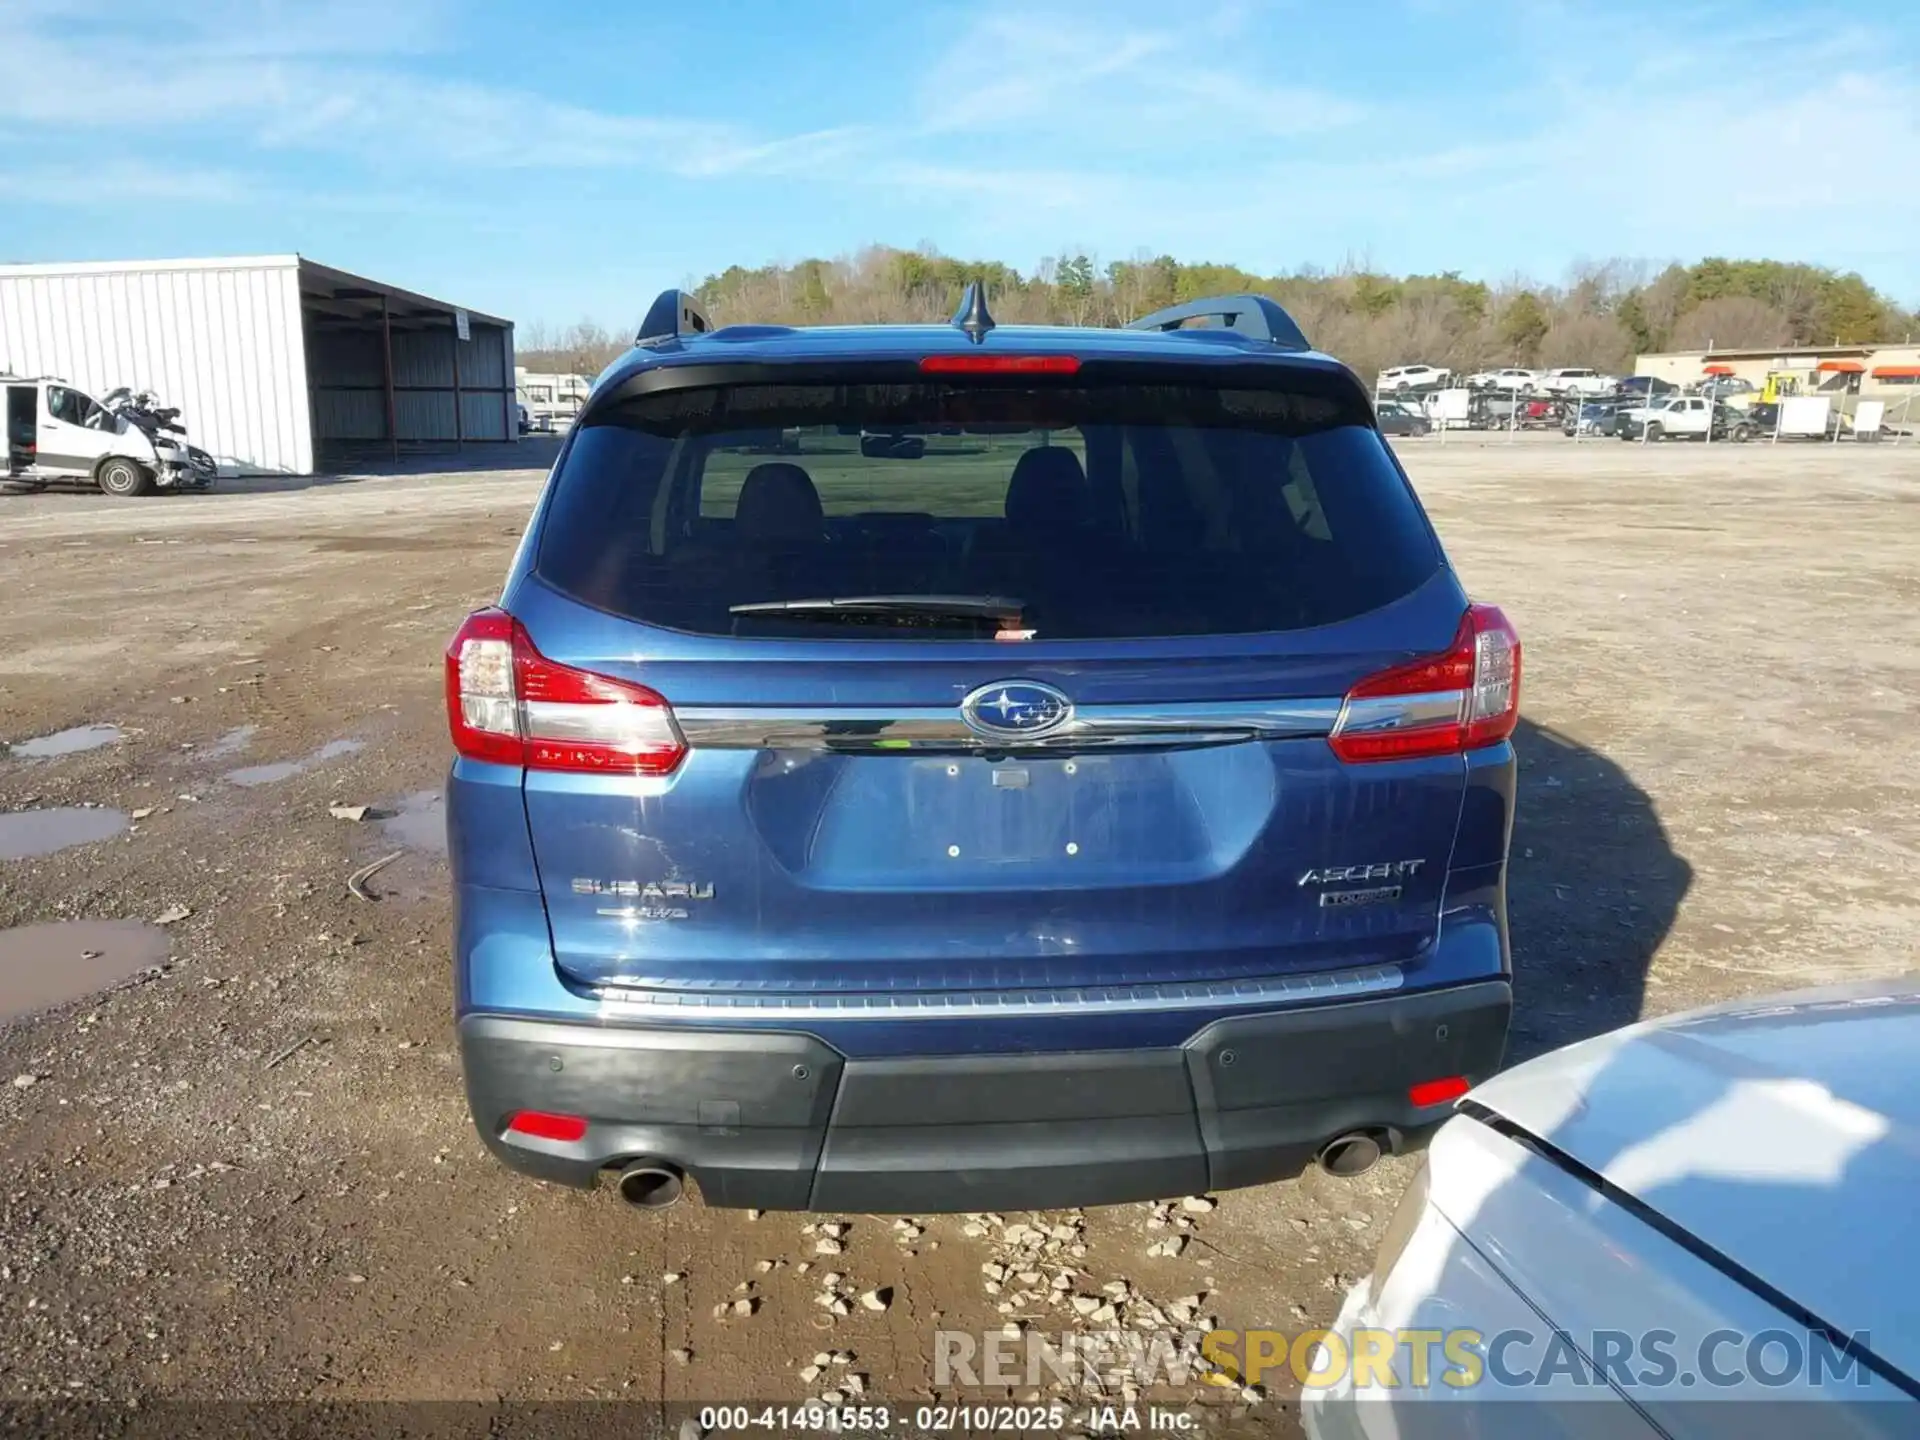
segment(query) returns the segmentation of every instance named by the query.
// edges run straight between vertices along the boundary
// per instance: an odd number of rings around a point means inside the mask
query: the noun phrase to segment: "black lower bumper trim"
[[[470,1104],[481,1136],[501,1159],[523,1171],[569,1184],[592,1185],[603,1169],[641,1155],[683,1166],[711,1205],[869,1213],[925,1213],[1117,1203],[1254,1184],[1298,1174],[1329,1139],[1356,1129],[1374,1133],[1389,1150],[1417,1145],[1449,1112],[1410,1105],[1410,1084],[1458,1074],[1477,1084],[1499,1068],[1512,997],[1504,980],[1447,989],[1240,1017],[1214,1023],[1178,1049],[849,1061],[809,1035],[611,1028],[473,1015],[461,1020],[460,1039]],[[586,1116],[588,1134],[573,1143],[508,1136],[507,1123],[521,1109]]]

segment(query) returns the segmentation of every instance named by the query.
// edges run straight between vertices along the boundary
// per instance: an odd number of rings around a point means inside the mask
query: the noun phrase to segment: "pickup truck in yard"
[[[1759,433],[1752,419],[1744,413],[1696,395],[1672,397],[1621,411],[1615,432],[1622,440],[1659,440],[1668,438],[1704,440],[1708,438],[1746,442]]]

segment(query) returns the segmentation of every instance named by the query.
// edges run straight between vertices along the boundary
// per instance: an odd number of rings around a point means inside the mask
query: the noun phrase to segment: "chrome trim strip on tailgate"
[[[1469,695],[1464,689],[1413,694],[1355,698],[1347,700],[1340,713],[1335,734],[1363,734],[1398,730],[1460,721]]]
[[[614,982],[590,987],[587,993],[600,1003],[606,1018],[714,1020],[901,1020],[1139,1012],[1302,1003],[1355,998],[1400,990],[1405,978],[1399,965],[1378,965],[1365,968],[1248,980],[1014,990],[770,996],[762,993],[716,993],[630,988]]]
[[[1190,746],[1264,740],[1327,736],[1341,712],[1341,697],[1267,701],[1081,705],[1063,725],[1036,737],[985,736],[968,727],[957,708],[921,707],[676,707],[675,716],[687,742],[692,748],[863,751],[965,751],[994,752]]]

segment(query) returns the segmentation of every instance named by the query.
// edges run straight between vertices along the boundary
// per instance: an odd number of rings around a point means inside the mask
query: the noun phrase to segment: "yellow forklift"
[[[1762,433],[1771,432],[1776,424],[1780,400],[1803,394],[1803,379],[1811,379],[1804,372],[1785,370],[1769,370],[1761,388],[1753,397],[1748,409],[1748,417]]]

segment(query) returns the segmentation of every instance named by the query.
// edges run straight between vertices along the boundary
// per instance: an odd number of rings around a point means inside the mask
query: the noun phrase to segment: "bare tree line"
[[[1288,308],[1315,345],[1366,373],[1415,360],[1469,370],[1512,364],[1631,370],[1635,354],[1654,350],[1758,347],[1898,340],[1920,328],[1913,315],[1854,275],[1802,263],[1708,259],[1688,266],[1616,261],[1578,263],[1560,285],[1539,285],[1518,278],[1492,285],[1453,273],[1393,277],[1357,267],[1265,277],[1230,265],[1188,263],[1149,254],[1103,265],[1081,252],[1050,258],[1029,275],[1001,262],[956,260],[927,245],[913,251],[874,246],[840,259],[729,268],[694,284],[716,323],[843,324],[944,321],[969,281],[984,281],[1000,322],[1118,325],[1165,306],[1206,295],[1250,291],[1270,295]],[[526,367],[593,374],[628,347],[637,324],[612,330],[588,319],[564,329],[532,324],[520,330],[518,349]]]

